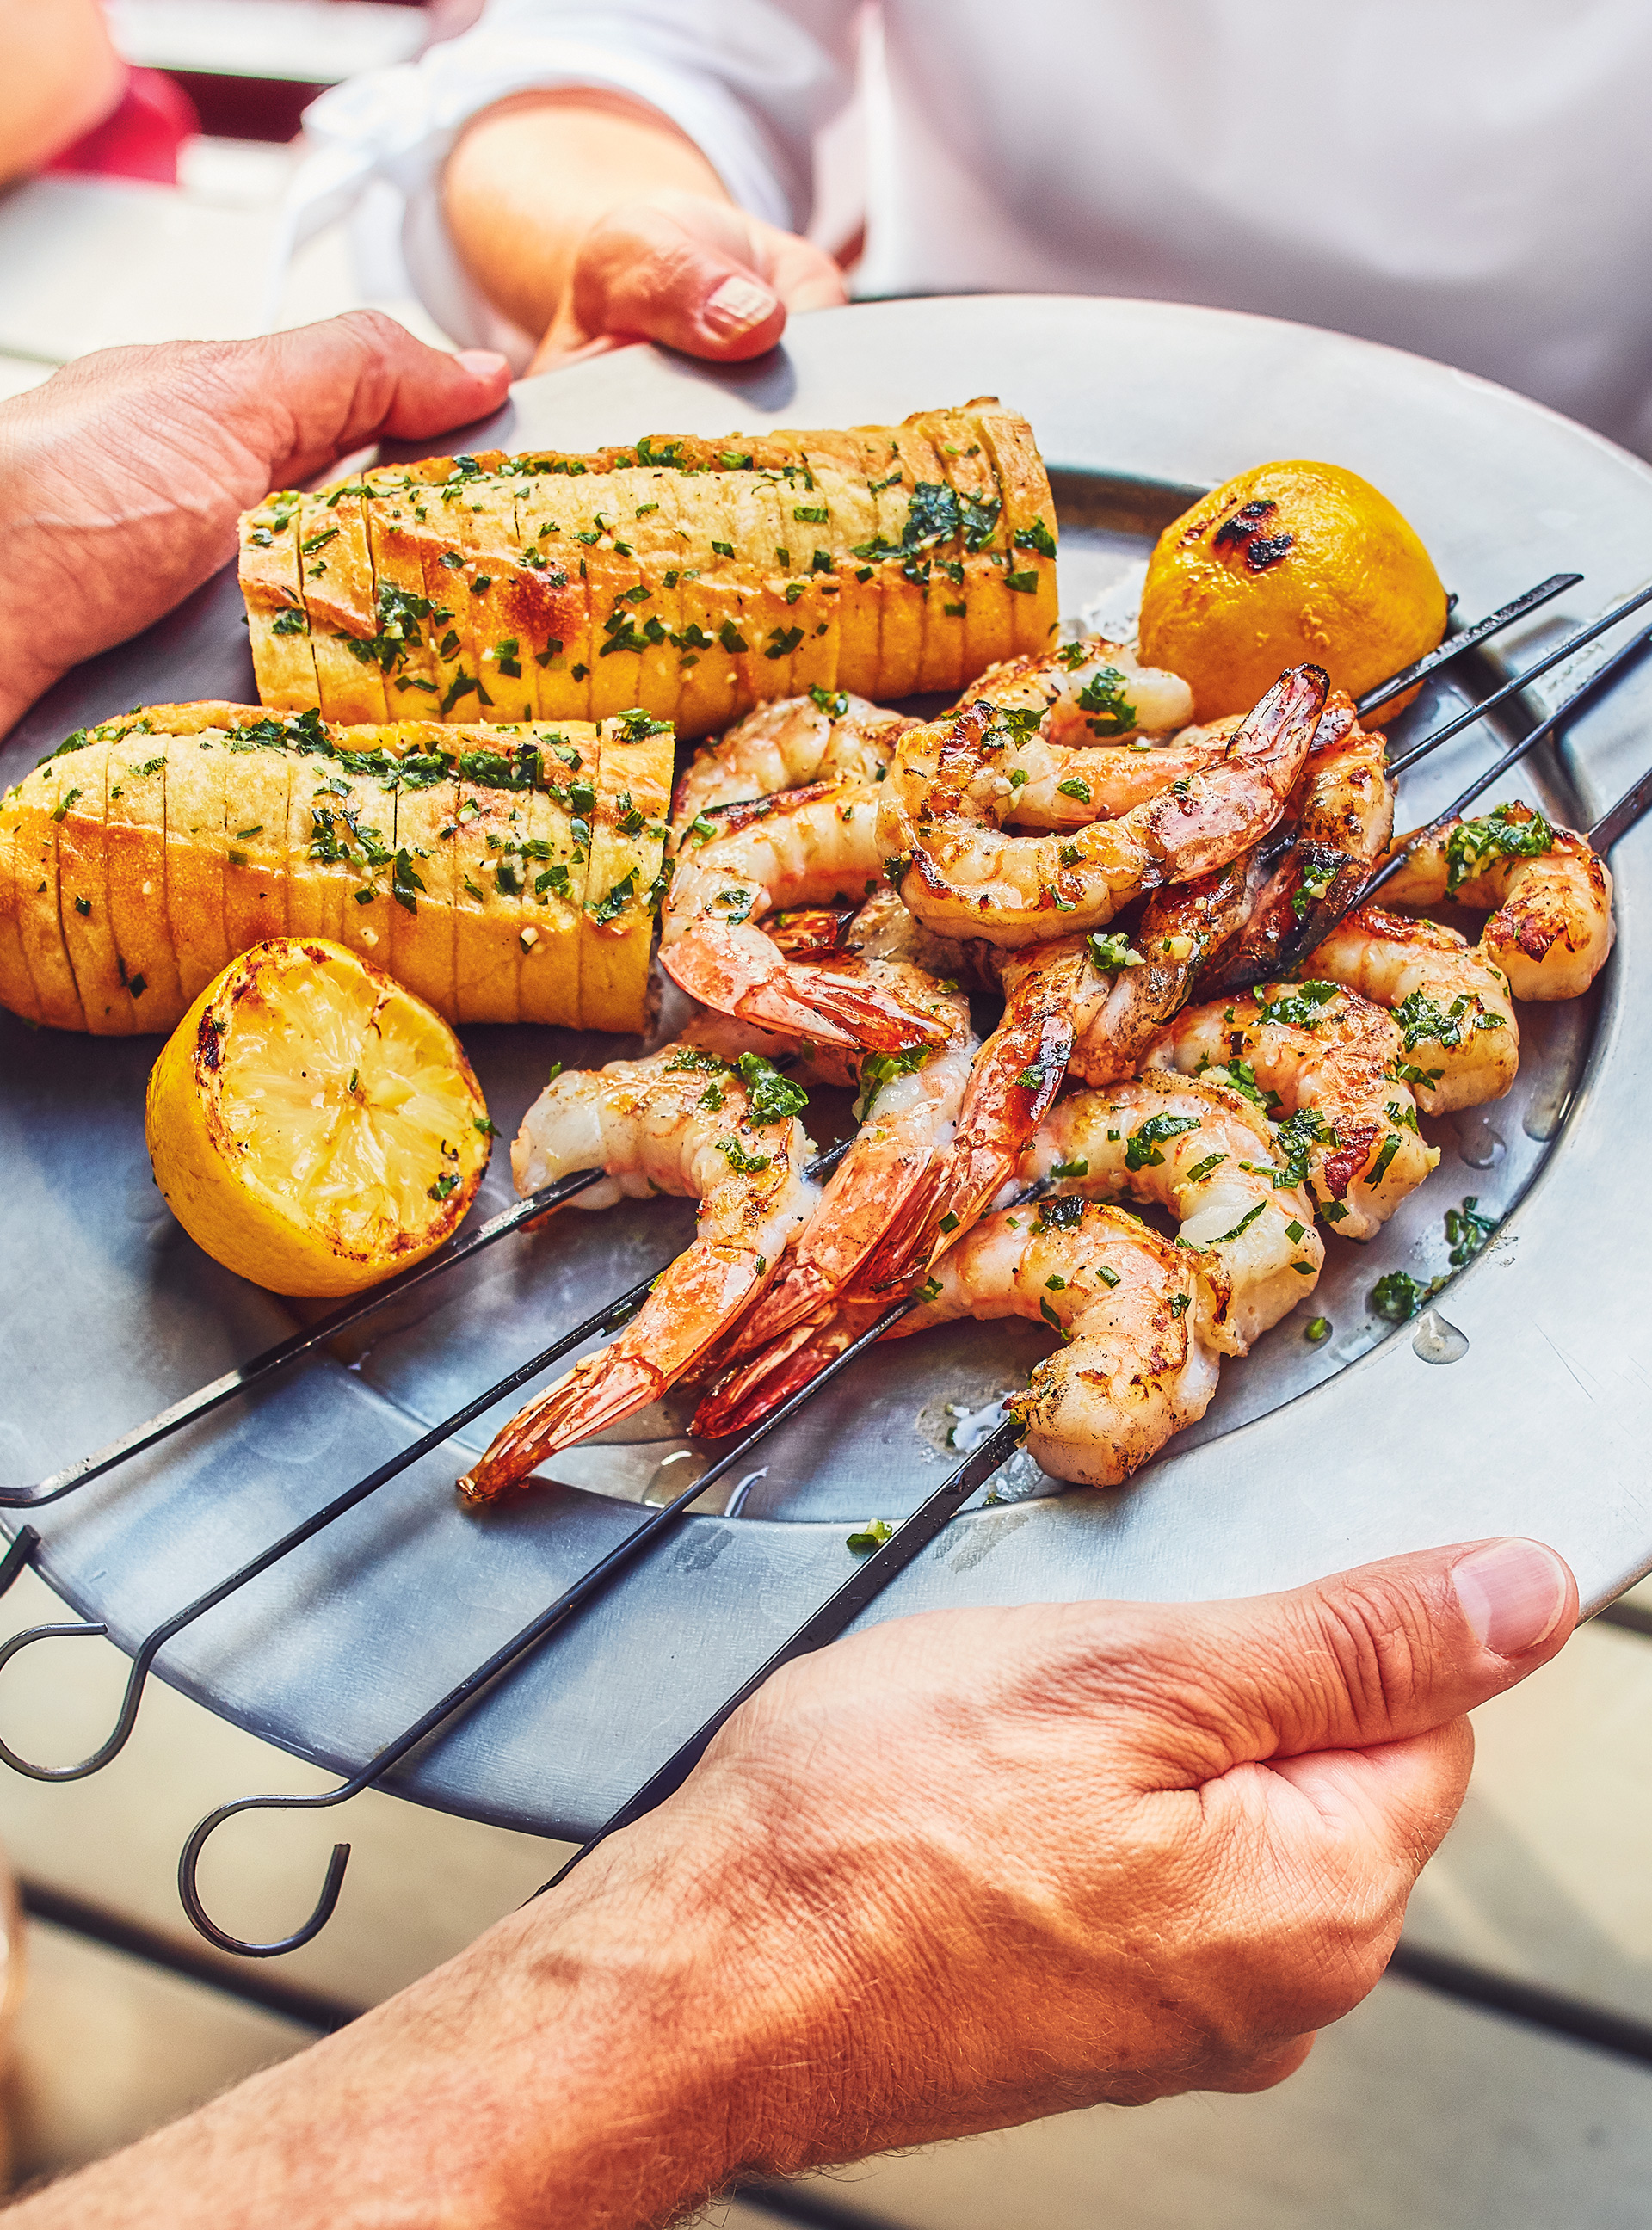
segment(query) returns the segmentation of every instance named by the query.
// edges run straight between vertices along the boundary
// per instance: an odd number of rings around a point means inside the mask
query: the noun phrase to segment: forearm
[[[663,2220],[719,2186],[742,2161],[769,2156],[768,2119],[787,2107],[776,2040],[789,2024],[767,1962],[749,1956],[715,1905],[722,1865],[683,1866],[648,1827],[605,1847],[561,1889],[500,1924],[464,1954],[350,2027],[115,2157],[25,2201],[12,2213],[16,2230],[216,2230],[232,2214],[238,2230],[604,2230]]]
[[[728,203],[717,172],[697,147],[664,117],[641,103],[590,87],[517,95],[481,113],[466,130],[448,162],[442,188],[444,214],[456,249],[470,274],[494,306],[524,331],[536,335],[548,329],[564,302],[578,245],[594,224],[615,209],[661,192],[687,192]]]

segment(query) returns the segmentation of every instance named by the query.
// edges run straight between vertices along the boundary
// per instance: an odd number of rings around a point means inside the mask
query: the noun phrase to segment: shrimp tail
[[[894,983],[874,980],[852,961],[836,964],[789,960],[764,931],[749,926],[704,918],[661,955],[666,970],[689,996],[721,1012],[807,1041],[896,1053],[945,1042],[946,1022],[906,1002]]]
[[[609,1428],[646,1406],[706,1359],[772,1273],[764,1258],[745,1248],[695,1244],[661,1273],[638,1316],[611,1345],[583,1360],[507,1422],[472,1470],[458,1482],[461,1492],[473,1501],[485,1500],[526,1477],[543,1459]]]
[[[759,1354],[732,1370],[702,1399],[689,1426],[693,1435],[712,1439],[722,1438],[754,1426],[811,1380],[849,1342],[836,1338],[836,1324],[807,1321],[795,1325]]]
[[[611,1348],[585,1358],[516,1415],[498,1434],[479,1461],[456,1482],[460,1493],[473,1503],[484,1503],[526,1479],[545,1458],[647,1406],[666,1389],[666,1375],[643,1357]]]

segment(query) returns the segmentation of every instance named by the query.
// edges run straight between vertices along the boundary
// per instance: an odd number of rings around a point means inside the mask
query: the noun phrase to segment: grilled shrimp
[[[586,1358],[526,1406],[500,1432],[460,1487],[473,1500],[485,1500],[526,1478],[544,1458],[644,1407],[693,1368],[765,1285],[818,1202],[819,1189],[803,1172],[815,1149],[795,1114],[803,1096],[765,1063],[751,1060],[734,1071],[703,1050],[674,1047],[636,1062],[614,1061],[600,1071],[558,1075],[529,1110],[512,1150],[513,1178],[523,1197],[572,1169],[601,1166],[610,1181],[578,1197],[588,1207],[663,1192],[700,1199],[695,1241],[659,1276],[637,1316],[610,1346]]]
[[[913,912],[935,929],[1014,948],[1047,941],[1054,932],[1100,927],[1139,892],[1208,873],[1258,842],[1279,820],[1311,746],[1328,682],[1321,669],[1303,665],[1283,675],[1236,730],[1219,758],[1124,815],[1060,835],[1010,835],[1000,825],[1010,816],[1016,791],[999,762],[1012,767],[1017,738],[993,705],[979,700],[934,729],[920,728],[902,738],[882,790],[876,833],[886,868]]]
[[[1281,827],[1250,856],[1249,912],[1241,934],[1203,964],[1195,989],[1203,996],[1302,973],[1302,957],[1362,887],[1389,847],[1393,821],[1394,783],[1386,768],[1384,736],[1359,728],[1352,702],[1343,692],[1330,695],[1304,770]]]
[[[1068,1198],[990,1216],[969,1232],[939,1264],[918,1306],[887,1335],[900,1337],[964,1316],[984,1318],[1017,1315],[1053,1324],[1067,1343],[1035,1369],[1028,1389],[1009,1405],[1027,1423],[1027,1447],[1042,1468],[1055,1476],[1094,1486],[1120,1485],[1181,1428],[1203,1415],[1216,1389],[1220,1360],[1212,1331],[1220,1305],[1212,1289],[1226,1283],[1210,1255],[1179,1248],[1124,1211]]]
[[[671,815],[678,841],[698,817],[729,805],[825,779],[870,785],[881,781],[898,736],[918,723],[860,697],[820,691],[760,706],[720,737],[700,747],[677,782]]]
[[[954,712],[982,699],[1039,715],[1039,731],[1051,741],[1093,751],[1094,744],[1148,735],[1161,737],[1186,726],[1193,719],[1193,691],[1181,677],[1166,670],[1142,667],[1131,651],[1099,636],[1087,636],[1047,654],[1003,661],[987,667],[959,698]]]
[[[958,1111],[954,1141],[860,1272],[856,1290],[877,1295],[914,1282],[959,1230],[970,1227],[1012,1174],[1020,1154],[1061,1087],[1074,1042],[1091,1025],[1110,994],[1111,979],[1098,970],[1086,938],[1073,937],[1005,957],[1001,968],[1005,1004],[1000,1022],[976,1055]]]
[[[1090,940],[1092,957],[1112,977],[1112,986],[1103,1004],[1075,1041],[1069,1073],[1094,1084],[1112,1082],[1137,1074],[1154,1039],[1186,1002],[1196,979],[1212,955],[1230,949],[1246,925],[1250,899],[1248,860],[1243,857],[1210,874],[1154,893],[1130,936],[1100,937]]]
[[[1049,1180],[1056,1192],[1158,1203],[1178,1217],[1179,1243],[1214,1256],[1222,1273],[1210,1277],[1212,1302],[1206,1337],[1221,1351],[1240,1355],[1314,1288],[1325,1258],[1312,1201],[1277,1160],[1274,1136],[1264,1116],[1238,1092],[1206,1080],[1151,1071],[1139,1080],[1068,1095],[1054,1105],[1021,1159],[1016,1178],[1023,1187]]]
[[[1417,1131],[1416,1101],[1405,1075],[1403,1034],[1393,1017],[1358,995],[1323,981],[1260,986],[1255,993],[1184,1009],[1147,1055],[1150,1068],[1175,1069],[1257,1094],[1270,1112],[1279,1112],[1281,1140],[1294,1162],[1306,1160],[1309,1189],[1326,1221],[1347,1239],[1368,1240],[1438,1163],[1439,1152],[1425,1144]]]
[[[1612,880],[1605,863],[1580,835],[1550,823],[1531,806],[1514,801],[1477,820],[1458,820],[1417,840],[1385,893],[1398,905],[1429,905],[1443,899],[1495,909],[1482,931],[1480,946],[1504,974],[1516,999],[1557,1000],[1581,995],[1604,965],[1613,944]]]
[[[1513,1082],[1519,1063],[1519,1031],[1506,977],[1481,946],[1471,946],[1459,932],[1426,919],[1395,913],[1372,903],[1355,910],[1310,956],[1305,972],[1311,977],[1330,979],[1391,1010],[1402,1033],[1405,1074],[1424,1113],[1442,1114],[1503,1097]]]
[[[756,922],[778,909],[831,902],[851,907],[877,889],[882,871],[876,841],[876,786],[828,781],[726,808],[711,836],[687,841],[677,854],[674,879],[661,913],[661,962],[673,978],[700,1003],[797,1038],[894,1053],[946,1044],[952,1029],[948,1014],[913,990],[894,967],[867,954],[816,959],[791,957]]]
[[[740,1325],[728,1353],[738,1356],[763,1349],[791,1326],[829,1306],[895,1222],[951,1144],[978,1042],[971,1028],[968,1002],[952,980],[937,980],[934,969],[962,970],[961,949],[926,932],[887,888],[870,899],[844,931],[842,948],[901,969],[950,1021],[949,1041],[939,1052],[890,1055],[807,1047],[803,1073],[837,1070],[829,1080],[856,1084],[861,1128],[776,1282]],[[746,1025],[707,1015],[690,1027],[691,1035],[723,1046]],[[765,1048],[778,1048],[784,1041],[770,1035]]]

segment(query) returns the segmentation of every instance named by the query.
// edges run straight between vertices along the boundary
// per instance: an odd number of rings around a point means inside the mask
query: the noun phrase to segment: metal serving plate
[[[1508,1100],[1431,1127],[1442,1167],[1368,1249],[1337,1241],[1313,1300],[1225,1373],[1209,1416],[1122,1492],[1062,1491],[1018,1457],[869,1614],[1080,1596],[1207,1597],[1277,1588],[1385,1552],[1513,1530],[1555,1542],[1597,1606],[1652,1566],[1652,1506],[1641,1453],[1652,1355],[1636,1202],[1607,1180],[1632,1168],[1646,1091],[1652,987],[1637,956],[1652,839],[1644,825],[1618,848],[1618,953],[1589,1002],[1522,1010],[1523,1067]],[[590,444],[642,434],[898,418],[913,408],[993,390],[1028,413],[1057,479],[1064,609],[1074,613],[1115,585],[1190,493],[1268,456],[1322,455],[1365,473],[1413,519],[1471,617],[1554,570],[1577,567],[1585,582],[1406,718],[1410,735],[1640,583],[1652,556],[1652,472],[1587,433],[1487,383],[1395,352],[1297,326],[1181,306],[1023,297],[879,305],[797,319],[784,351],[754,368],[720,372],[639,347],[527,383],[468,445]],[[877,1351],[762,1447],[735,1514],[700,1513],[395,1779],[406,1795],[513,1826],[578,1836],[603,1820],[852,1568],[846,1532],[910,1507],[953,1458],[947,1445],[1048,1349],[1044,1333],[1017,1324],[958,1327]],[[597,1304],[668,1259],[692,1228],[685,1203],[563,1214],[364,1328],[358,1337],[39,1516],[45,1576],[130,1650],[146,1630]],[[187,1631],[160,1659],[164,1678],[303,1757],[352,1771],[630,1529],[636,1502],[676,1492],[698,1460],[671,1399],[593,1447],[557,1460],[554,1482],[478,1517],[458,1508],[450,1482],[492,1416]],[[290,1309],[201,1257],[159,1202],[142,1145],[141,1092],[155,1044],[35,1034],[0,1016],[0,1312],[6,1361],[0,1480],[26,1485],[292,1329]],[[72,674],[27,721],[0,762],[10,780],[75,724],[139,702],[250,692],[251,674],[234,579],[222,576],[150,635]],[[1562,751],[1505,786],[1572,822],[1592,820],[1652,754],[1652,675],[1635,675],[1574,728]],[[507,1138],[555,1059],[586,1066],[636,1048],[613,1038],[477,1028],[464,1037]],[[1367,1306],[1380,1272],[1444,1270],[1443,1212],[1469,1194],[1506,1220],[1487,1251],[1440,1296],[1434,1318],[1395,1331]],[[1479,730],[1407,778],[1403,814],[1419,820],[1457,790],[1494,747]],[[484,1210],[509,1197],[502,1151],[482,1193]],[[1529,719],[1579,678],[1577,667],[1549,676]],[[821,1136],[843,1120],[842,1102],[818,1094]],[[1317,1313],[1335,1327],[1319,1346],[1302,1330]]]

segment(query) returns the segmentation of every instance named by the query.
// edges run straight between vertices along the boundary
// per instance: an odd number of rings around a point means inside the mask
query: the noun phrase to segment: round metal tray
[[[1512,1530],[1559,1546],[1595,1606],[1652,1566],[1652,1513],[1638,1447],[1652,1373],[1644,1259],[1604,1174],[1637,1135],[1652,1003],[1636,956],[1652,828],[1618,848],[1618,953],[1589,1001],[1522,1011],[1522,1073],[1508,1100],[1432,1127],[1442,1167],[1368,1249],[1338,1241],[1313,1300],[1225,1373],[1210,1415],[1122,1492],[1060,1491],[1020,1457],[879,1602],[873,1617],[947,1604],[1100,1596],[1190,1599],[1273,1589],[1388,1551]],[[1275,322],[1172,306],[1019,297],[873,306],[795,320],[784,351],[755,367],[720,372],[640,347],[525,384],[468,445],[589,444],[657,433],[881,420],[980,391],[998,392],[1031,417],[1056,482],[1064,609],[1074,613],[1113,586],[1193,491],[1269,455],[1321,455],[1366,474],[1413,519],[1471,617],[1555,569],[1578,568],[1585,582],[1406,716],[1412,734],[1639,583],[1652,538],[1652,472],[1584,431],[1499,389],[1391,351]],[[577,1837],[603,1820],[853,1568],[846,1532],[911,1506],[954,1459],[946,1443],[1049,1346],[1029,1325],[960,1326],[875,1352],[763,1447],[736,1516],[700,1513],[392,1781],[403,1795],[504,1824]],[[668,1259],[692,1226],[684,1203],[559,1215],[381,1317],[326,1354],[39,1516],[46,1578],[125,1647],[596,1304]],[[633,1503],[677,1491],[696,1460],[672,1400],[551,1466],[556,1480],[478,1517],[459,1508],[450,1482],[491,1416],[190,1628],[160,1659],[163,1677],[259,1735],[338,1770],[352,1771],[629,1530]],[[7,1365],[0,1479],[24,1486],[292,1329],[290,1310],[202,1258],[159,1202],[142,1144],[142,1089],[155,1044],[33,1033],[0,1016],[0,1312]],[[30,717],[0,760],[6,782],[81,721],[139,702],[251,692],[239,593],[224,575],[146,636],[76,671]],[[1645,765],[1652,679],[1634,675],[1502,795],[1531,795],[1564,819],[1591,821]],[[1469,1193],[1507,1221],[1436,1305],[1467,1344],[1446,1368],[1366,1305],[1381,1271],[1444,1269],[1443,1212]],[[556,1059],[588,1065],[634,1048],[611,1038],[481,1028],[463,1034],[507,1137]],[[1436,809],[1494,747],[1482,729],[1442,751],[1404,787],[1404,822]],[[1528,719],[1578,679],[1577,667],[1548,677]],[[482,1203],[509,1197],[501,1152]],[[1316,1347],[1301,1326],[1322,1312],[1336,1329]]]

